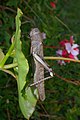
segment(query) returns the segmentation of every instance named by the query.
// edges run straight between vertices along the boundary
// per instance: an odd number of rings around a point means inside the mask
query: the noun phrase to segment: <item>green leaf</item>
[[[22,52],[21,47],[21,40],[20,42],[21,32],[20,28],[21,24],[20,18],[22,15],[22,13],[20,9],[18,9],[16,19],[16,26],[15,41],[15,53],[16,53],[15,57],[17,61],[18,65],[18,73],[17,80],[18,88],[19,100],[19,104],[22,112],[25,118],[29,119],[33,112],[34,111],[37,100],[34,96],[32,92],[30,87],[26,87],[24,94],[22,92],[24,89],[24,87],[26,83],[26,75],[28,74],[29,68],[28,62],[27,60]]]
[[[29,119],[35,109],[35,107],[37,100],[34,95],[33,95],[30,87],[26,88],[26,89],[25,93],[26,92],[24,96],[22,97],[21,95],[19,101],[20,107],[24,116],[25,116],[25,118]],[[36,88],[36,95],[35,93],[36,97],[38,93]]]
[[[0,49],[0,63],[2,61],[4,57],[4,52],[3,54],[2,49]]]

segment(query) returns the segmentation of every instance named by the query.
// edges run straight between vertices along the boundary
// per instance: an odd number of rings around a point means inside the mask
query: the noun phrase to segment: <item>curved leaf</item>
[[[29,119],[29,118],[32,114],[35,108],[35,107],[37,100],[32,93],[31,88],[29,87],[26,88],[23,96],[22,92],[26,83],[26,76],[29,70],[29,67],[28,62],[21,50],[21,40],[20,42],[21,32],[20,28],[21,24],[20,18],[22,14],[22,13],[20,9],[18,9],[16,19],[16,26],[15,41],[15,53],[16,53],[15,57],[17,61],[18,65],[18,73],[17,80],[18,88],[19,100],[19,104],[22,112],[25,118]]]

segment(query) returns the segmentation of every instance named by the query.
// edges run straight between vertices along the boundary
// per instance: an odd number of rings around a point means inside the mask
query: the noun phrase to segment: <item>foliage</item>
[[[80,27],[80,23],[79,19],[80,19],[79,11],[80,5],[80,1],[78,0],[72,0],[56,0],[54,1],[56,5],[56,9],[53,9],[50,5],[51,0],[33,0],[35,1],[27,0],[28,1],[22,0],[13,0],[15,1],[9,0],[3,0],[5,1],[1,1],[0,8],[0,29],[1,27],[0,36],[0,48],[2,48],[3,52],[6,54],[11,44],[11,38],[13,35],[15,31],[16,26],[15,23],[15,19],[17,8],[20,8],[23,12],[22,22],[21,26],[22,34],[21,38],[22,42],[22,51],[27,59],[29,63],[30,69],[27,78],[27,82],[30,83],[32,82],[31,77],[33,77],[32,74],[31,64],[30,47],[29,33],[32,27],[37,27],[41,30],[39,31],[45,32],[47,36],[46,40],[44,40],[44,46],[58,46],[58,44],[61,40],[65,38],[69,39],[69,38],[72,34],[75,38],[76,43],[80,44],[80,39],[79,35]],[[42,120],[46,119],[55,120],[78,120],[80,117],[80,95],[79,90],[80,92],[80,87],[64,81],[56,76],[53,76],[55,77],[45,82],[46,94],[46,99],[42,104],[39,100],[34,113],[31,118],[31,120]],[[2,120],[6,120],[10,118],[12,120],[16,120],[14,119],[21,120],[21,119],[25,120],[21,112],[18,104],[18,100],[17,85],[15,79],[8,74],[4,73],[5,72],[0,71],[0,119]],[[56,61],[47,60],[48,64],[50,64],[56,73],[60,75],[62,77],[67,78],[74,79],[79,81],[80,77],[80,72],[79,74],[80,68],[79,63],[72,63],[65,65],[67,66],[62,66],[58,65]],[[55,52],[57,49],[46,48],[44,47],[44,52],[45,56],[56,56]],[[8,63],[9,64],[13,62],[12,56],[13,58],[14,54],[11,54],[9,58],[7,59],[6,64]],[[19,59],[20,59],[21,56],[15,57]],[[1,51],[2,56],[4,57],[3,53]],[[11,72],[13,72],[13,69],[11,69]],[[19,91],[19,85],[18,87],[18,93]],[[27,70],[25,74],[26,76],[27,72]],[[22,53],[21,54],[23,57]],[[24,81],[25,83],[25,78]]]
[[[27,59],[26,59],[21,50],[20,36],[21,34],[20,25],[21,27],[21,21],[19,20],[22,14],[22,13],[19,8],[17,13],[16,20],[16,32],[14,37],[15,41],[14,39],[15,45],[15,58],[18,64],[18,74],[17,78],[18,76],[17,81],[18,87],[19,101],[20,107],[22,112],[25,117],[25,118],[29,119],[29,118],[32,114],[34,110],[35,105],[37,101],[33,94],[32,95],[31,88],[29,87],[25,88],[24,93],[22,92],[25,86],[26,82],[26,76],[29,70],[29,67]]]

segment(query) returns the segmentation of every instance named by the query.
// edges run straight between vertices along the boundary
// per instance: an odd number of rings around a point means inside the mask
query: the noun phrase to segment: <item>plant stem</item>
[[[11,53],[14,47],[15,43],[15,40],[10,47],[8,51],[0,64],[0,68],[3,68],[4,65]]]
[[[66,60],[74,62],[76,62],[80,63],[80,60],[70,59],[70,58],[58,57],[50,57],[46,56],[45,58],[44,56],[44,59],[51,60]]]
[[[9,74],[15,78],[16,80],[16,77],[13,72],[10,71],[10,70],[0,69],[3,71]]]
[[[13,64],[4,65],[4,69],[8,69],[13,68],[18,66],[18,64],[16,63],[11,63]]]

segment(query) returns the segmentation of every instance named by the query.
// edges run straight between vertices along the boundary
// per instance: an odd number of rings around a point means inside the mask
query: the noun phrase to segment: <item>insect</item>
[[[44,80],[48,79],[52,77],[53,77],[53,73],[51,68],[49,68],[47,64],[45,62],[43,58],[44,57],[43,52],[43,41],[42,34],[39,30],[38,28],[33,28],[30,33],[31,43],[31,52],[33,56],[35,67],[34,79],[34,83],[32,84],[31,85],[31,86],[35,85],[37,87],[39,95],[40,100],[43,101],[44,101],[45,97],[45,93]],[[50,73],[50,77],[44,78],[44,68]]]

